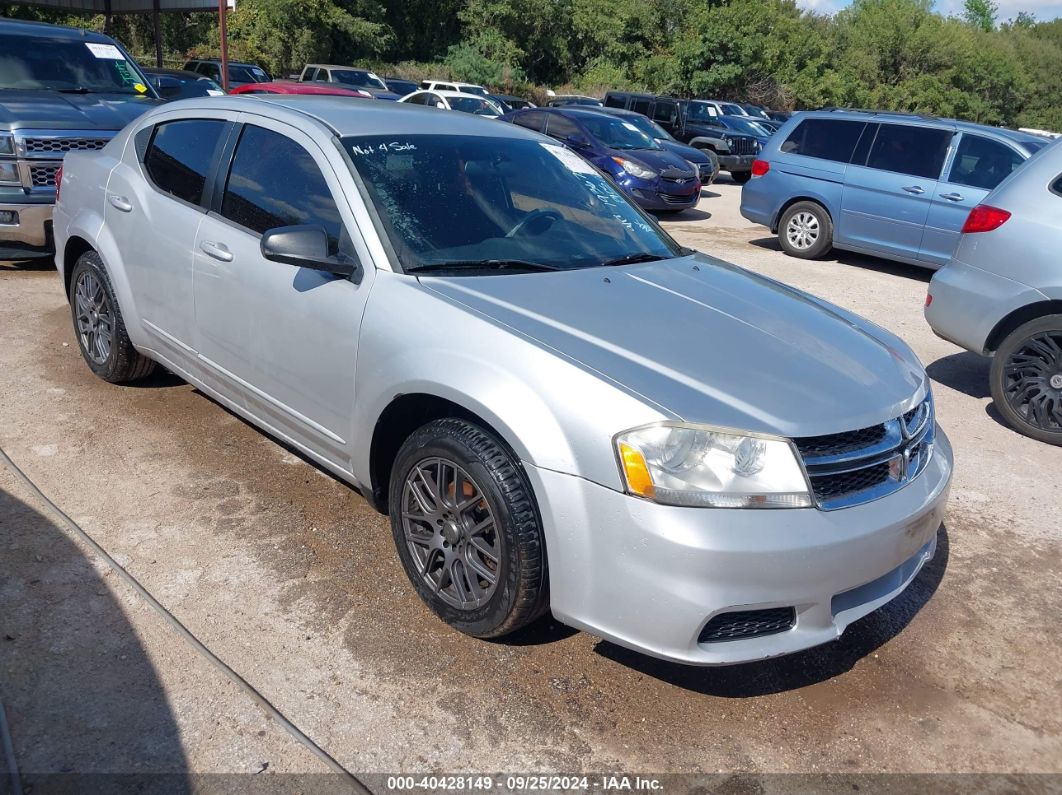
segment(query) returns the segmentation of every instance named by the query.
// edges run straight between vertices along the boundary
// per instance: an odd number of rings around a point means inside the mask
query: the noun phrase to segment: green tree
[[[963,18],[971,25],[986,32],[994,29],[999,6],[992,0],[964,0]]]

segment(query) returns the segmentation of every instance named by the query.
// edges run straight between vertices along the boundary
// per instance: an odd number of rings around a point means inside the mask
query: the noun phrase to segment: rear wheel
[[[784,252],[792,256],[807,259],[817,258],[827,253],[832,247],[832,221],[825,208],[815,202],[803,201],[794,204],[783,213],[778,226],[779,242]]]
[[[70,303],[74,328],[82,355],[89,368],[100,378],[111,383],[126,383],[144,378],[154,370],[156,363],[138,352],[129,339],[121,312],[105,267],[98,254],[88,251],[78,259],[71,275]]]
[[[751,171],[742,171],[738,172],[730,172],[731,178],[737,183],[742,185],[748,182],[751,178]]]
[[[1062,315],[1050,315],[1025,323],[1006,337],[1000,345],[993,359],[990,374],[990,385],[995,406],[1010,426],[1021,433],[1037,440],[1062,446]]]
[[[389,492],[390,515],[395,544],[406,573],[422,599],[439,617],[463,633],[482,638],[500,637],[521,628],[541,615],[548,606],[546,557],[541,527],[529,484],[517,460],[497,439],[475,424],[457,418],[433,421],[413,433],[400,448],[392,470]]]

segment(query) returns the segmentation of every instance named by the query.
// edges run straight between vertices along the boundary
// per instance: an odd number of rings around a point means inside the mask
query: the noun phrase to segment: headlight
[[[0,134],[0,156],[13,156],[15,153],[14,139],[12,135],[8,134]]]
[[[7,185],[20,185],[21,183],[17,163],[13,162],[6,162],[0,161],[0,184]]]
[[[632,160],[617,157],[613,157],[613,160],[627,171],[628,173],[637,178],[647,180],[654,179],[658,176],[657,173]]]
[[[738,433],[706,426],[678,423],[663,423],[623,432],[615,437],[616,451],[628,493],[664,504],[683,506],[727,508],[798,508],[813,506],[805,476],[790,442],[785,439]]]

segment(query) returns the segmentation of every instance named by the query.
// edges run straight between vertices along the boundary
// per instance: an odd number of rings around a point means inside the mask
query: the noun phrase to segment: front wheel
[[[434,421],[415,431],[400,448],[393,465],[389,490],[389,506],[393,535],[402,565],[421,598],[444,621],[468,635],[490,639],[514,632],[540,616],[548,606],[547,567],[542,530],[531,489],[517,460],[497,439],[475,424],[453,418]]]
[[[731,178],[738,184],[744,185],[746,183],[751,179],[751,171],[742,171],[738,172],[730,172]]]
[[[832,248],[832,221],[830,216],[822,206],[812,201],[802,201],[794,204],[783,213],[778,225],[778,238],[782,249],[791,256],[806,259],[815,259],[827,253]]]
[[[1000,345],[994,356],[990,372],[990,385],[994,404],[1009,425],[1017,431],[1034,439],[1056,445],[1062,445],[1062,315],[1055,314],[1028,321],[1008,335]]]

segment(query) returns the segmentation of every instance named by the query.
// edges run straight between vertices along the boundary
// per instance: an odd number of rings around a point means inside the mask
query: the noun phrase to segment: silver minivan
[[[784,654],[835,639],[853,622],[900,594],[934,554],[952,472],[951,447],[936,422],[929,380],[915,355],[898,337],[834,305],[678,244],[590,164],[553,140],[514,125],[395,103],[352,103],[327,97],[225,98],[174,103],[144,117],[98,153],[73,153],[67,161],[56,216],[57,265],[70,301],[75,336],[90,370],[111,383],[138,379],[160,364],[358,489],[389,517],[399,559],[416,591],[445,622],[476,637],[502,637],[550,610],[558,620],[658,657],[694,664],[733,663]]]

